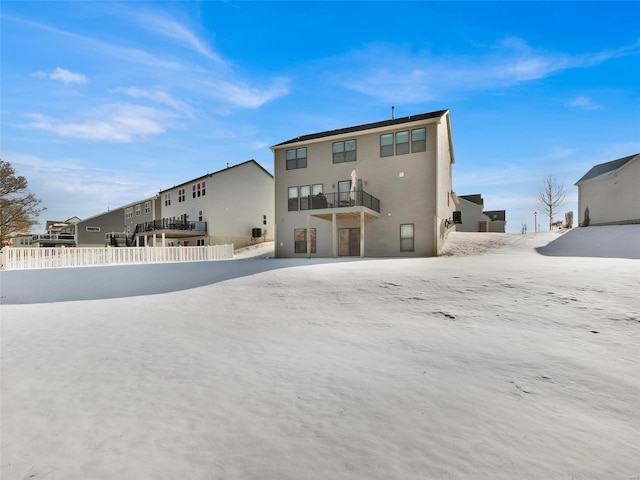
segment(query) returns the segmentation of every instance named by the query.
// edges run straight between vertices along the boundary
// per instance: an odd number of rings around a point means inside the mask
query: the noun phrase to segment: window
[[[409,153],[409,131],[395,132],[396,151],[396,155],[407,154]]]
[[[412,153],[418,152],[422,152],[426,151],[426,128],[420,128],[418,129],[413,129],[411,132],[411,147]]]
[[[86,226],[86,231],[89,232],[100,232],[101,227]]]
[[[323,193],[323,184],[314,184],[312,187],[312,195],[317,195]]]
[[[393,156],[394,152],[394,134],[384,134],[380,136],[380,156],[382,157]]]
[[[181,188],[178,192],[178,202],[184,202],[185,200],[185,188]]]
[[[307,164],[307,151],[306,147],[301,148],[286,150],[286,169],[288,170],[302,168],[306,168]]]
[[[400,252],[414,252],[414,224],[400,224]]]
[[[267,215],[263,215],[263,225],[267,225]]]
[[[307,235],[306,237],[307,229],[294,229],[294,249],[295,253],[307,253]],[[316,253],[316,229],[312,228],[310,231],[311,253]]]
[[[426,151],[426,128],[423,127],[409,131],[401,131],[393,133],[380,135],[380,157],[394,156],[394,144],[395,146],[395,155],[401,155],[410,153],[409,150],[413,153]]]
[[[206,185],[204,181],[196,184],[192,185],[192,198],[203,196],[206,194]]]
[[[164,195],[164,205],[167,206],[171,205],[171,202],[170,193],[168,193]]]
[[[135,216],[140,216],[141,214],[141,204],[139,204],[135,206]]]
[[[296,211],[299,209],[298,204],[299,191],[298,187],[289,187],[288,190],[288,211]]]
[[[148,201],[146,202],[145,203],[145,214],[149,214],[151,211],[151,203],[152,202]]]
[[[204,246],[205,244],[205,240],[203,239],[197,239],[197,246]]]
[[[300,210],[308,210],[309,208],[309,203],[311,191],[311,187],[308,185],[304,186],[300,186]]]
[[[203,211],[201,210],[199,210],[198,217],[198,221],[202,222],[203,220]]]
[[[343,141],[333,143],[333,163],[342,163],[347,162],[356,161],[357,143],[355,139],[351,140]]]
[[[129,207],[124,210],[125,219],[129,219],[133,217],[133,207]]]

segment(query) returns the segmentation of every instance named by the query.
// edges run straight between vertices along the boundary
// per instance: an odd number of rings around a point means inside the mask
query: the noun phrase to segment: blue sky
[[[36,2],[4,0],[1,8],[1,157],[28,179],[30,188],[48,209],[39,220],[89,216],[154,195],[160,190],[253,158],[273,173],[273,157],[268,147],[300,135],[388,119],[394,104],[396,117],[450,109],[455,153],[454,190],[460,195],[482,193],[487,210],[507,209],[508,232],[519,232],[524,222],[532,231],[537,192],[544,177],[552,173],[565,186],[567,197],[558,220],[571,209],[577,217],[577,188],[573,185],[592,165],[640,152],[640,2],[194,2]]]

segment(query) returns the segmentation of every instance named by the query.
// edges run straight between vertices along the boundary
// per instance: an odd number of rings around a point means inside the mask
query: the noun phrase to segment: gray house
[[[399,256],[416,257],[437,255],[453,222],[457,199],[452,191],[452,167],[454,159],[449,110],[438,111],[300,136],[273,146],[275,178],[276,257],[310,256],[325,257],[348,256]]]
[[[640,223],[640,153],[593,166],[576,184],[579,190],[578,203],[578,209],[579,217],[578,222],[580,226]]]
[[[489,232],[504,233],[506,226],[506,210],[498,210],[484,211],[484,200],[480,194],[472,195],[460,195],[459,198],[460,223],[456,224],[456,231],[465,232]]]

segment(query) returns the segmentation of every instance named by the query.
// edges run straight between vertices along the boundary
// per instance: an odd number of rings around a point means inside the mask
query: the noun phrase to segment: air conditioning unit
[[[257,238],[262,237],[262,228],[252,228],[252,238]]]

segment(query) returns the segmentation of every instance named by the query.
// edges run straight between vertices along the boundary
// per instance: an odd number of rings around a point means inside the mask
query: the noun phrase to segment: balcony
[[[338,214],[342,217],[358,214],[362,212],[368,216],[379,217],[380,211],[380,200],[372,195],[362,190],[356,191],[328,193],[289,199],[288,207],[289,211],[302,211],[313,210],[310,214],[316,216],[326,218],[330,218],[333,213]]]
[[[45,247],[68,246],[75,246],[76,242],[76,238],[74,234],[62,233],[50,233],[48,234],[33,234],[31,237],[32,241],[31,246],[36,247]]]
[[[207,232],[207,222],[197,221],[185,221],[181,220],[171,221],[167,219],[162,219],[136,225],[136,233],[139,235],[158,233],[169,233],[180,236],[184,236],[205,235]]]

